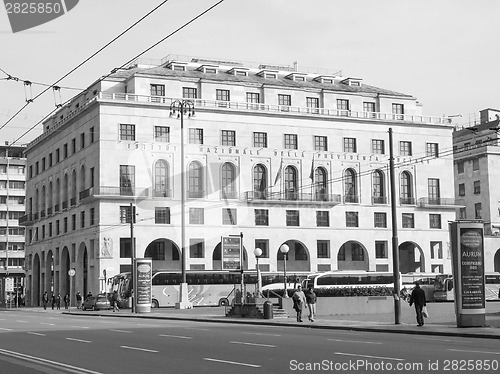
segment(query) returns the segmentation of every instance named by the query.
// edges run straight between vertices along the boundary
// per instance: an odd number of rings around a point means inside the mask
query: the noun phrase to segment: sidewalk
[[[417,327],[414,309],[402,303],[400,324],[395,325],[395,313],[389,314],[342,315],[328,316],[316,316],[314,323],[307,321],[307,312],[303,323],[297,323],[294,317],[275,319],[259,319],[232,317],[225,317],[225,307],[196,307],[192,309],[180,310],[170,308],[152,309],[151,313],[133,314],[129,308],[115,313],[111,310],[95,311],[82,311],[73,307],[70,311],[62,309],[53,311],[48,308],[46,312],[41,308],[19,308],[23,311],[58,313],[91,316],[104,316],[122,318],[141,318],[196,321],[224,323],[232,323],[262,325],[284,326],[303,328],[312,328],[383,332],[429,335],[470,337],[500,339],[500,302],[488,302],[486,308],[486,327],[457,328],[456,324],[453,303],[428,303],[430,316],[423,327]]]

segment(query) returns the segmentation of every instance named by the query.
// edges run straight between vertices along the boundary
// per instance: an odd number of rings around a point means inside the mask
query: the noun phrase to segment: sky
[[[458,0],[225,0],[212,10],[176,34],[144,54],[143,58],[160,59],[170,54],[249,62],[290,65],[297,61],[300,67],[342,71],[343,76],[361,78],[367,84],[415,96],[422,105],[424,114],[432,116],[452,116],[456,125],[468,125],[479,119],[479,111],[486,108],[500,108],[496,90],[500,85],[498,16],[500,12],[500,0],[467,1]],[[25,86],[21,81],[29,81],[51,85],[162,2],[164,0],[80,0],[77,6],[63,16],[34,28],[16,33],[12,32],[5,7],[0,3],[0,68],[6,73],[0,72],[0,143],[17,140],[17,144],[27,144],[41,133],[41,124],[18,139],[53,109],[60,98],[51,89],[32,102],[13,119],[6,123],[30,99],[46,88],[40,85]],[[83,89],[114,68],[122,65],[219,1],[215,0],[169,0],[155,12],[58,84],[62,102],[80,92],[72,88]],[[20,78],[19,82],[3,79],[9,76]]]

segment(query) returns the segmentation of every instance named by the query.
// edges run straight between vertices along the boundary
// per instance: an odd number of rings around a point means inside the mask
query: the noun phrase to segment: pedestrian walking
[[[69,303],[70,299],[69,301],[69,296],[67,293],[64,297],[65,310],[66,309],[68,309]]]
[[[113,312],[117,312],[119,311],[118,302],[118,294],[116,290],[113,293],[112,299],[113,307]]]
[[[292,297],[293,303],[293,307],[296,311],[297,315],[297,322],[303,322],[302,319],[302,310],[305,304],[306,304],[306,300],[303,290],[302,292],[302,287],[299,285],[294,293]]]
[[[42,302],[44,310],[46,310],[47,305],[49,300],[47,292],[45,291],[42,297]]]
[[[53,292],[51,295],[51,296],[50,300],[52,309],[53,311],[56,303],[56,298]]]
[[[56,298],[56,306],[57,310],[60,310],[61,304],[61,297],[59,293],[58,296]]]
[[[82,301],[82,294],[81,296],[80,291],[77,291],[76,295],[77,309],[81,309]]]
[[[316,313],[316,305],[317,297],[312,287],[313,286],[309,286],[307,291],[305,294],[306,301],[309,313],[308,317],[310,322],[314,322],[314,317]]]
[[[424,325],[424,318],[422,312],[422,308],[426,305],[426,301],[425,292],[420,286],[418,280],[415,284],[415,287],[411,293],[409,302],[410,308],[413,304],[415,305],[416,317],[419,328]]]

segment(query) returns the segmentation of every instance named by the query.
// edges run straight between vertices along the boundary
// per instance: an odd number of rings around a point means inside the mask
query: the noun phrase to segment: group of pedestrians
[[[308,287],[308,289],[305,294],[302,290],[302,286],[299,285],[294,293],[292,297],[293,303],[293,307],[297,314],[297,322],[303,322],[302,317],[302,311],[304,306],[308,306],[307,307],[309,313],[308,317],[309,321],[314,322],[314,317],[316,313],[316,302],[317,298],[315,293],[312,287]]]
[[[64,302],[65,309],[68,309],[69,305],[70,298],[68,294],[66,294],[62,299],[59,293],[57,296],[53,293],[51,295],[49,299],[48,293],[49,292],[45,291],[42,297],[42,303],[44,310],[46,310],[49,303],[49,301],[52,309],[53,311],[56,307],[57,311],[61,309],[61,302]]]

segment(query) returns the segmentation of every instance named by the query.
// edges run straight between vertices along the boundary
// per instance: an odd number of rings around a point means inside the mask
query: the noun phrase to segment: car
[[[82,310],[88,310],[86,309],[94,310],[111,309],[111,304],[106,294],[100,294],[96,296],[91,295],[86,297],[82,305]]]

